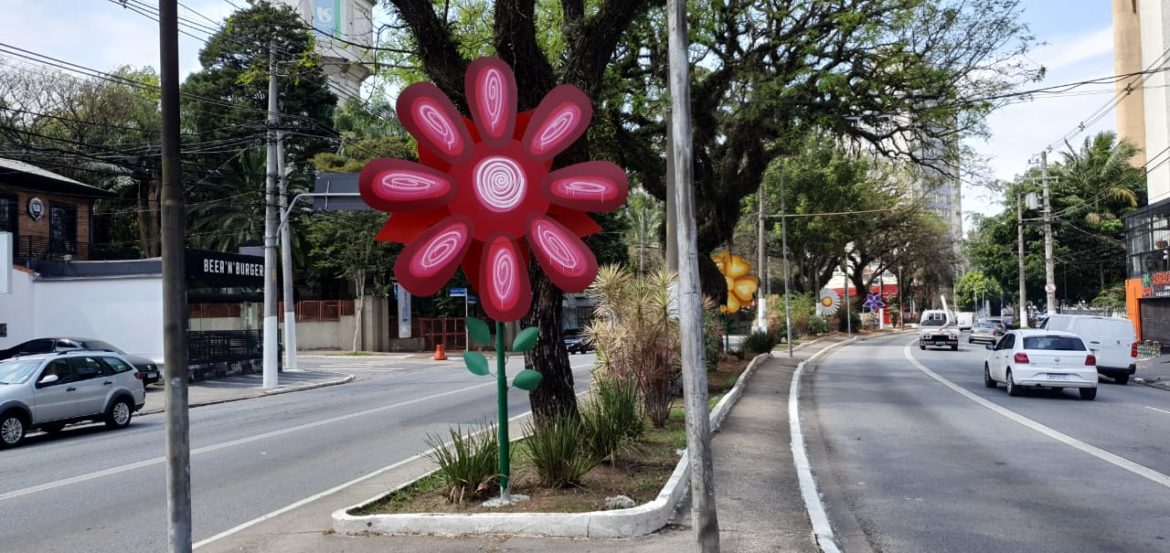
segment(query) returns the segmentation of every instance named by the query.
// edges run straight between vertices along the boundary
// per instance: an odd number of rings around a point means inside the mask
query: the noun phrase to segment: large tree
[[[562,82],[576,85],[592,98],[597,99],[610,61],[628,26],[656,3],[652,0],[563,0],[559,2],[541,2],[541,16],[537,13],[535,0],[495,0],[491,15],[491,42],[474,43],[464,40],[460,29],[447,18],[451,13],[448,2],[437,3],[430,0],[389,0],[394,12],[410,31],[410,42],[425,75],[447,94],[461,111],[467,114],[467,100],[464,93],[464,75],[472,55],[494,54],[513,67],[519,92],[518,105],[519,110],[534,109],[546,93]],[[539,327],[542,338],[534,350],[527,354],[526,362],[544,375],[541,385],[529,395],[535,415],[542,419],[558,413],[577,414],[577,405],[568,356],[562,341],[562,294],[536,265],[531,267],[534,302],[525,324]],[[550,55],[538,37],[537,29],[551,9],[560,11],[559,25],[541,29],[560,36],[554,43],[562,46]],[[589,138],[584,137],[556,158],[554,165],[560,167],[590,159]],[[487,6],[482,2],[455,2],[456,6]]]

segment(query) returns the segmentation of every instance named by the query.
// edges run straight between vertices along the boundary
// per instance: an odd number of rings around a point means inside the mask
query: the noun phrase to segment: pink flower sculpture
[[[486,314],[497,321],[516,321],[530,311],[532,296],[527,267],[530,252],[554,284],[567,292],[583,291],[597,275],[597,259],[581,239],[602,230],[585,212],[612,211],[624,203],[629,188],[625,172],[612,162],[590,161],[551,172],[552,159],[575,142],[587,129],[593,114],[589,98],[575,86],[560,85],[545,96],[536,110],[517,114],[517,91],[512,68],[497,58],[481,58],[470,65],[464,81],[472,119],[462,117],[447,96],[431,83],[417,83],[404,90],[397,102],[397,113],[405,128],[417,139],[420,163],[396,159],[380,159],[369,162],[360,173],[360,193],[370,207],[393,214],[376,239],[406,244],[393,269],[398,280],[413,295],[430,296],[442,288],[460,265],[481,298]]]

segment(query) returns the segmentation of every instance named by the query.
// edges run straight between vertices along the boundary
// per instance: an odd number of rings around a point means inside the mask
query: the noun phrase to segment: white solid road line
[[[1166,410],[1150,406],[1146,406],[1147,409],[1149,409],[1163,413],[1168,414],[1170,414],[1170,410]]]
[[[1164,474],[1072,437],[1001,406],[979,396],[939,375],[914,358],[912,354],[911,343],[904,348],[904,355],[916,368],[957,393],[994,412],[1010,420],[1113,465],[1154,482],[1170,489],[1170,477]]]
[[[266,521],[338,492],[342,490],[417,460],[430,454],[435,449],[431,449],[349,481],[313,495],[261,516],[248,521],[193,544],[194,550],[239,532],[262,522]],[[529,415],[532,411],[528,411],[507,419],[511,422]],[[584,365],[570,366],[571,370],[591,365]],[[575,395],[580,396],[588,392],[587,390]],[[520,438],[515,436],[513,440]]]
[[[397,403],[295,426],[191,450],[189,455],[194,456],[304,430],[393,409],[424,402],[481,388],[496,386],[496,382],[492,381]],[[155,458],[82,475],[0,494],[0,501],[12,499],[61,487],[143,468],[164,462],[166,458],[161,456]]]
[[[790,427],[790,442],[802,497],[808,513],[816,541],[822,551],[828,553],[841,553],[835,541],[834,532],[820,496],[807,454],[804,436],[799,417],[799,396],[800,380],[806,363],[811,362],[832,348],[855,341],[856,337],[831,345],[815,353],[806,360],[799,363],[792,377],[788,402],[788,412]]]

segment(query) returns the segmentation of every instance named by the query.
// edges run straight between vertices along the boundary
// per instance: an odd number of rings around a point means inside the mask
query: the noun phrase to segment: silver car
[[[145,401],[145,388],[141,374],[119,355],[112,352],[73,351],[59,353],[25,356],[0,363],[0,448],[18,446],[30,430],[40,429],[53,434],[68,424],[86,421],[103,421],[109,428],[122,428],[129,424],[133,413],[141,409]]]

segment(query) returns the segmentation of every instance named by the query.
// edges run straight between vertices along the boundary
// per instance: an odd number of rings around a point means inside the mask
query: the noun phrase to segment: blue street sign
[[[468,295],[466,301],[470,304],[474,304],[478,301],[477,297]]]
[[[449,292],[449,297],[467,297],[467,288],[451,288]]]

